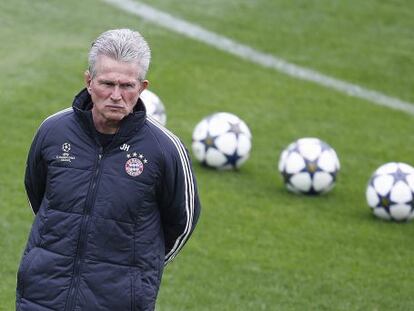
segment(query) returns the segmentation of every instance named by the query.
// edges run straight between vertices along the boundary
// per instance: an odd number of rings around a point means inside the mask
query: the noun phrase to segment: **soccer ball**
[[[411,220],[414,216],[414,168],[407,164],[399,162],[390,162],[379,167],[372,175],[369,181],[366,192],[366,197],[368,204],[371,208],[374,215],[382,219],[400,221],[406,221]]]
[[[340,164],[335,150],[325,142],[317,138],[300,138],[286,147],[281,154],[279,160],[278,168],[283,177],[286,188],[295,193],[300,193],[312,195],[325,193],[331,190],[335,184],[337,174],[340,168]]]
[[[233,114],[225,112],[219,112],[208,116],[198,123],[193,131],[192,140],[192,148],[196,159],[206,166],[218,169],[235,169],[240,167],[248,158],[250,154],[252,135],[247,125],[240,118]]]
[[[147,89],[145,89],[140,95],[140,97],[144,104],[146,108],[147,114],[153,118],[164,126],[166,125],[167,118],[165,108],[161,100],[156,94],[151,91]]]

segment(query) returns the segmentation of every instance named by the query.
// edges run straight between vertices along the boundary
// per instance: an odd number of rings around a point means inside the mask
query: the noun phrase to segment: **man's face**
[[[97,60],[96,65],[96,75],[92,78],[89,72],[85,72],[85,80],[88,91],[91,96],[93,104],[92,112],[95,124],[97,123],[102,126],[109,125],[115,128],[123,118],[132,112],[141,92],[146,88],[148,81],[138,81],[139,67],[137,64],[121,62],[100,54]]]

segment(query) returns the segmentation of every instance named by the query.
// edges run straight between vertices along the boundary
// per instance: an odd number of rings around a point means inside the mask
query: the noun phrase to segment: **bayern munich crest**
[[[148,163],[147,159],[145,159],[144,155],[135,152],[131,154],[127,154],[128,159],[125,164],[125,170],[127,174],[133,177],[139,176],[143,171],[144,169],[144,164]]]

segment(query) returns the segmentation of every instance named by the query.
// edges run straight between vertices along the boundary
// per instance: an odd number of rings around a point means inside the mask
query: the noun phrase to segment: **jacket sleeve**
[[[24,183],[29,202],[34,213],[37,214],[42,200],[44,195],[45,189],[47,171],[45,163],[42,159],[41,152],[41,148],[40,129],[36,134],[33,141],[28,155],[25,174],[25,178]]]
[[[182,248],[189,238],[193,231],[198,220],[200,212],[200,206],[196,182],[193,172],[191,162],[186,149],[177,139],[174,147],[170,152],[165,154],[165,160],[164,175],[161,183],[160,196],[161,215],[164,233],[165,245],[165,265],[172,261]]]

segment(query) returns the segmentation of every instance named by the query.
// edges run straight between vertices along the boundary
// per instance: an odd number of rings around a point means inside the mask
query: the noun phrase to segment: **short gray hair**
[[[151,56],[151,52],[148,44],[141,34],[139,32],[128,29],[112,29],[114,30],[109,30],[101,34],[92,44],[88,57],[89,71],[93,78],[96,74],[96,69],[95,67],[98,56],[104,55],[118,61],[134,63],[138,64],[140,70],[138,80],[144,80],[149,67]]]

